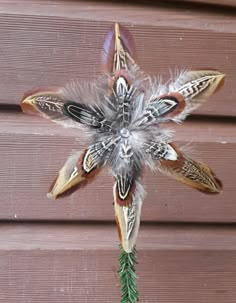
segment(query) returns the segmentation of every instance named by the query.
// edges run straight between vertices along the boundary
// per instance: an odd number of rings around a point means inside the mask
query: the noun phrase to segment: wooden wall
[[[94,79],[100,74],[100,53],[104,36],[115,20],[119,21],[130,30],[135,40],[139,63],[144,71],[152,75],[161,73],[167,79],[170,69],[211,67],[226,73],[226,83],[223,89],[214,96],[181,126],[175,126],[177,144],[191,146],[194,157],[208,163],[224,183],[224,192],[216,196],[203,195],[159,174],[146,173],[144,179],[145,188],[148,193],[143,206],[140,234],[137,245],[139,253],[139,263],[137,270],[139,278],[140,302],[181,303],[231,303],[236,302],[236,202],[235,194],[236,164],[235,156],[236,152],[236,3],[232,0],[166,1],[113,2],[14,0],[6,1],[0,0],[0,188],[0,303],[32,303],[119,302],[119,290],[117,276],[118,239],[115,227],[112,200],[112,179],[106,171],[93,184],[68,198],[57,201],[47,200],[46,195],[48,187],[69,154],[83,145],[78,131],[65,129],[40,118],[23,115],[19,108],[19,102],[24,92],[37,86],[62,85],[72,79]]]

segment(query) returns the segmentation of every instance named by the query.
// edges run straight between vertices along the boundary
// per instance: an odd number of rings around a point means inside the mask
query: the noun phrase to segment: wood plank
[[[63,303],[80,302],[118,302],[120,296],[117,277],[117,259],[118,253],[115,227],[110,225],[87,226],[79,225],[31,225],[18,224],[14,225],[0,225],[0,236],[2,240],[0,244],[0,301],[7,303],[46,303],[59,302]],[[148,226],[141,229],[138,245],[138,258],[137,273],[139,277],[138,283],[140,294],[140,302],[146,303],[159,301],[167,303],[180,302],[185,303],[189,302],[194,303],[204,302],[211,303],[231,303],[235,302],[236,289],[235,284],[236,271],[235,236],[235,227],[231,228],[205,227],[201,228],[174,226],[165,228],[160,226]]]
[[[17,250],[21,251],[28,250],[36,250],[40,249],[47,250],[69,251],[88,250],[103,250],[116,251],[119,244],[118,235],[115,224],[102,222],[100,223],[84,223],[78,222],[74,223],[64,222],[55,223],[23,222],[0,222],[0,233],[1,237],[0,247],[0,251],[11,250]],[[140,229],[137,244],[140,251],[156,250],[187,251],[195,250],[212,251],[236,251],[236,226],[233,224],[201,224],[187,223],[183,224],[175,223],[142,223]]]
[[[37,117],[28,116],[20,113],[2,112],[0,116],[0,148],[1,160],[0,182],[1,186],[0,219],[13,220],[114,220],[112,201],[112,191],[113,179],[108,172],[104,171],[94,183],[66,198],[57,201],[53,201],[46,198],[46,193],[50,184],[72,150],[79,150],[83,144],[79,131],[75,129],[66,129]],[[176,126],[176,142],[181,146],[188,146],[187,149],[193,149],[194,158],[203,160],[211,166],[224,183],[224,192],[219,195],[206,195],[185,186],[159,173],[153,174],[147,171],[144,176],[144,184],[147,194],[143,207],[142,217],[143,221],[183,221],[216,222],[235,222],[236,214],[235,193],[235,184],[236,172],[234,168],[234,162],[236,143],[236,134],[235,130],[236,124],[226,119],[223,123],[204,121],[197,122],[189,121],[180,126]]]
[[[78,1],[12,1],[1,1],[0,3],[0,27],[1,51],[0,62],[1,77],[0,86],[2,103],[18,103],[24,92],[36,86],[53,85],[63,85],[71,79],[95,79],[100,72],[100,54],[104,37],[114,21],[114,10],[116,14],[116,20],[124,24],[131,32],[135,39],[140,65],[144,71],[152,75],[162,74],[165,80],[169,77],[169,69],[196,68],[209,67],[221,70],[227,75],[225,88],[215,96],[195,113],[226,115],[236,116],[236,108],[234,104],[236,92],[234,81],[236,74],[235,66],[236,58],[236,14],[234,10],[214,10],[190,9],[178,8],[178,4],[174,5],[166,5],[162,4],[154,6],[117,3],[88,2]]]

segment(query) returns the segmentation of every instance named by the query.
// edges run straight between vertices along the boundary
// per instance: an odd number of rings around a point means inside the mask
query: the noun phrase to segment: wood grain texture
[[[119,245],[117,229],[115,224],[111,223],[98,223],[93,222],[87,223],[80,222],[74,223],[54,223],[24,222],[22,223],[0,222],[0,233],[2,241],[0,243],[0,250],[36,250],[40,249],[49,250],[66,250],[70,251],[81,250],[92,250],[96,249],[103,250],[117,250],[117,245]],[[184,224],[174,223],[143,223],[141,226],[137,244],[140,250],[164,250],[187,251],[200,249],[206,251],[219,251],[223,250],[228,251],[236,251],[236,227],[234,224],[230,225],[224,224],[200,224],[188,223]]]
[[[0,7],[0,61],[1,79],[0,83],[1,97],[0,103],[18,103],[24,92],[36,86],[61,85],[72,79],[95,79],[100,72],[100,55],[104,37],[113,24],[115,11],[115,19],[125,25],[131,32],[135,40],[139,62],[143,70],[152,75],[162,74],[165,80],[169,75],[169,69],[174,70],[178,68],[198,68],[210,67],[220,70],[226,74],[226,84],[222,91],[218,93],[195,113],[226,115],[236,116],[236,109],[234,105],[236,92],[234,81],[236,74],[235,66],[236,62],[236,15],[235,11],[214,10],[210,9],[206,10],[193,8],[181,9],[177,5],[139,5],[119,3],[101,2],[66,1],[6,1],[0,0]]]
[[[0,150],[1,158],[0,185],[1,189],[0,210],[0,219],[17,220],[102,220],[110,221],[114,220],[112,191],[113,179],[106,170],[94,183],[66,198],[55,201],[45,198],[49,186],[66,160],[71,151],[80,149],[84,144],[80,138],[82,134],[76,129],[65,129],[60,126],[40,118],[25,115],[21,113],[1,112],[0,117]],[[196,122],[187,121],[184,125],[176,126],[176,142],[181,146],[185,146],[195,159],[200,159],[209,164],[223,182],[224,186],[224,193],[217,195],[206,195],[185,186],[159,173],[153,174],[147,171],[144,175],[144,183],[147,194],[143,207],[142,220],[147,221],[180,221],[235,222],[236,215],[235,192],[235,180],[236,174],[233,161],[236,147],[236,124],[225,119],[223,123],[215,123],[206,121]]]
[[[114,225],[53,225],[21,224],[9,225],[1,224],[0,229],[0,236],[2,240],[0,244],[0,301],[7,303],[44,303],[59,302],[63,303],[80,302],[119,302],[119,288],[116,274],[117,270],[117,257],[119,253],[117,247],[117,237]],[[213,227],[164,226],[152,225],[141,228],[138,244],[138,260],[137,273],[139,277],[140,302],[145,303],[155,302],[171,303],[175,302],[190,303],[208,302],[213,303],[234,303],[236,294],[235,279],[236,275],[235,228],[225,227],[221,228]]]
[[[143,70],[151,75],[161,74],[168,79],[168,69],[212,67],[226,73],[226,86],[195,113],[200,115],[235,116],[236,38],[236,14],[234,0],[205,0],[185,1],[159,1],[153,3],[142,1],[108,1],[102,2],[54,0],[0,0],[0,91],[0,240],[0,303],[32,303],[119,302],[120,293],[117,276],[118,237],[114,221],[112,190],[113,179],[106,170],[93,184],[67,198],[56,201],[46,199],[48,187],[72,150],[78,150],[85,144],[77,129],[66,129],[39,118],[27,116],[17,111],[5,111],[3,104],[13,105],[18,104],[24,92],[34,87],[53,85],[63,85],[71,79],[86,80],[95,79],[100,73],[100,55],[104,37],[115,21],[121,22],[130,30],[135,40],[139,63]],[[204,195],[162,175],[145,172],[144,179],[145,188],[148,193],[143,205],[142,222],[138,239],[138,285],[141,303],[234,303],[236,295],[236,228],[235,224],[219,224],[236,222],[235,178],[236,123],[232,118],[202,118],[176,127],[176,142],[187,150],[193,157],[209,164],[224,183],[224,192],[216,196]],[[182,224],[188,222],[202,222],[197,224]],[[218,224],[201,224],[205,222],[214,222]],[[179,221],[179,224],[172,224],[171,221]]]

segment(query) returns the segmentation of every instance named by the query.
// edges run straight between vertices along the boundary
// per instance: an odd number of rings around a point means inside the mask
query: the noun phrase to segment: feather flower
[[[48,197],[55,199],[86,185],[94,179],[105,166],[111,170],[115,181],[113,189],[115,215],[121,244],[127,253],[131,252],[135,244],[138,234],[144,190],[141,183],[143,167],[148,166],[153,170],[157,169],[161,172],[170,176],[187,185],[206,193],[219,193],[222,189],[222,185],[213,172],[207,165],[193,160],[172,142],[172,132],[162,127],[167,122],[181,122],[193,110],[203,103],[205,99],[222,86],[224,81],[224,74],[214,70],[184,71],[163,85],[158,79],[153,79],[145,75],[140,69],[135,60],[132,39],[128,32],[116,23],[105,39],[102,55],[102,62],[105,73],[96,82],[86,83],[74,82],[67,85],[63,88],[47,88],[28,92],[21,101],[22,110],[27,113],[35,113],[68,127],[75,127],[87,135],[87,148],[70,156],[49,189]]]

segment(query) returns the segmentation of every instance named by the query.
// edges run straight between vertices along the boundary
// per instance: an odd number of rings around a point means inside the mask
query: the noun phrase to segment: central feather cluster
[[[135,184],[140,179],[142,166],[149,165],[153,170],[157,164],[156,160],[163,158],[167,160],[177,160],[177,154],[169,143],[171,137],[169,132],[165,131],[160,128],[160,123],[169,121],[169,115],[180,103],[178,99],[172,96],[168,97],[153,96],[151,93],[152,83],[150,79],[142,77],[142,73],[136,69],[122,70],[114,74],[113,78],[103,81],[97,85],[96,90],[98,96],[102,96],[102,100],[97,100],[97,104],[86,104],[74,102],[66,102],[63,107],[64,114],[71,119],[84,125],[89,128],[92,135],[88,149],[83,160],[83,168],[88,173],[93,169],[108,164],[111,168],[114,175],[117,181],[117,203],[122,206],[128,206],[132,203]],[[90,97],[88,92],[89,99],[94,98],[92,90]],[[78,100],[82,97],[77,95]],[[141,89],[145,87],[145,91]]]

